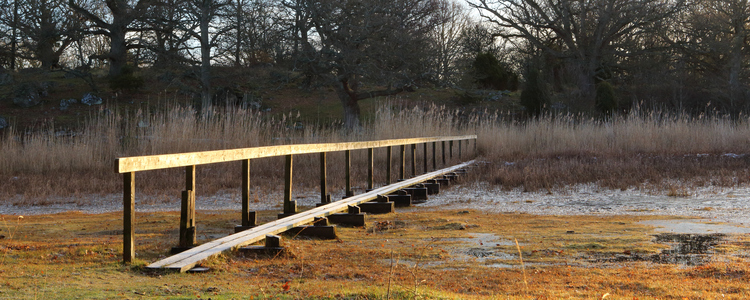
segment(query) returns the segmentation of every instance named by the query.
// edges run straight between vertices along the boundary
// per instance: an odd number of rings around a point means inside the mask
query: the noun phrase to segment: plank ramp
[[[349,205],[355,205],[374,200],[380,195],[385,195],[416,184],[474,164],[473,160],[461,164],[428,173],[393,184],[381,187],[366,193],[354,196],[271,222],[237,233],[203,244],[180,253],[155,262],[146,267],[153,269],[167,269],[180,272],[184,272],[192,268],[205,259],[218,255],[225,251],[234,249],[263,240],[267,234],[278,234],[295,227],[311,223],[315,218],[329,215],[347,210]]]

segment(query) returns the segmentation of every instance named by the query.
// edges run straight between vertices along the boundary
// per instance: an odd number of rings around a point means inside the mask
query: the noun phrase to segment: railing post
[[[461,159],[462,157],[462,140],[459,140],[458,143],[458,158]]]
[[[403,180],[404,178],[405,180],[405,145],[401,145],[400,148],[400,164],[399,179]]]
[[[411,159],[412,157],[411,166],[411,171],[412,177],[416,177],[417,176],[416,167],[416,159],[417,161],[416,154],[416,144],[412,144],[411,147]]]
[[[196,243],[195,211],[195,165],[185,167],[185,173],[186,171],[185,179],[186,189],[182,193],[181,217],[180,220],[180,233],[179,248],[186,248],[193,247]]]
[[[429,144],[425,143],[423,145],[423,173],[427,173],[428,171],[428,145]]]
[[[254,226],[255,224],[255,217],[251,218],[250,213],[250,160],[246,159],[242,161],[242,177],[241,192],[242,217],[242,221],[241,226],[245,227]]]
[[[367,181],[368,189],[373,189],[374,187],[374,177],[373,179],[374,174],[373,170],[374,166],[374,149],[372,148],[368,148],[368,168]]]
[[[386,185],[390,185],[392,180],[391,181],[392,165],[392,146],[388,146],[387,149],[387,155],[386,174]]]
[[[442,165],[445,166],[446,164],[446,145],[445,141],[442,141]]]
[[[135,172],[123,173],[123,263],[130,263],[135,256],[134,241],[134,225],[135,217],[134,213],[135,191]]]
[[[476,158],[477,154],[477,140],[475,137],[474,142],[474,153],[473,153]]]
[[[326,152],[322,152],[319,154],[320,160],[320,182],[321,202],[319,203],[326,204],[332,202],[328,195],[327,188],[327,169]]]
[[[454,141],[452,140],[450,141],[449,142],[449,157],[452,161],[453,157],[453,151]]]
[[[436,150],[437,142],[433,142],[432,145],[432,170],[436,170],[437,168],[437,161]]]
[[[353,196],[353,192],[351,188],[351,174],[350,170],[351,166],[351,150],[346,150],[345,153],[345,197],[349,197]]]
[[[284,211],[284,215],[289,215],[297,213],[297,208],[296,201],[292,201],[292,189],[293,181],[292,183],[293,175],[293,155],[285,155],[285,170],[284,177],[285,181],[284,192],[284,201],[283,205]]]

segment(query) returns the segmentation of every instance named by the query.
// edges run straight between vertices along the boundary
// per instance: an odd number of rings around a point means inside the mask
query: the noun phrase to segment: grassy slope
[[[79,99],[86,93],[91,92],[91,88],[83,80],[75,78],[65,78],[64,73],[59,71],[45,74],[35,73],[23,73],[14,75],[16,82],[53,82],[49,95],[43,98],[42,104],[29,108],[20,108],[12,103],[13,85],[0,86],[0,115],[6,118],[20,132],[53,124],[59,129],[74,128],[82,124],[85,120],[106,110],[121,112],[134,112],[138,110],[157,112],[176,104],[187,105],[194,103],[199,84],[189,76],[164,79],[163,72],[156,73],[149,70],[143,70],[137,73],[145,79],[145,85],[138,90],[116,91],[109,89],[107,79],[95,72],[94,80],[105,103],[98,106],[90,106],[75,104],[65,111],[59,111],[59,104],[62,99]],[[327,125],[342,118],[343,111],[338,99],[332,89],[327,87],[320,87],[312,89],[302,88],[302,79],[296,78],[296,74],[270,68],[215,68],[213,84],[215,88],[230,87],[237,93],[248,95],[261,102],[263,110],[269,109],[268,117],[280,117],[284,115],[300,115],[299,120],[306,124],[318,124]],[[478,103],[462,101],[458,91],[450,89],[423,88],[411,93],[403,93],[394,97],[384,97],[360,101],[364,119],[371,118],[381,102],[388,101],[409,106],[419,105],[426,106],[432,104],[465,109],[518,109],[515,100]],[[184,74],[187,72],[175,70],[173,74]]]

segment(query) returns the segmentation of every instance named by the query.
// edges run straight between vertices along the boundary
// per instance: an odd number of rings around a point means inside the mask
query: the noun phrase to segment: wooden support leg
[[[458,143],[458,158],[461,159],[462,157],[462,140],[459,140]]]
[[[416,167],[416,159],[417,161],[416,152],[416,144],[412,144],[411,147],[411,159],[412,157],[411,164],[411,173],[412,177],[416,177],[417,176]]]
[[[241,187],[242,221],[241,226],[251,226],[250,213],[249,206],[250,208],[250,160],[242,160],[242,182]],[[255,225],[253,221],[251,225]]]
[[[250,211],[245,215],[243,215],[243,218],[247,218],[247,224],[249,225],[241,225],[235,226],[234,232],[237,233],[257,226],[257,215],[255,211]]]
[[[445,141],[442,141],[442,163],[444,167],[446,164],[446,145]]]
[[[350,197],[354,195],[354,194],[351,187],[351,150],[346,150],[345,153],[345,195],[346,197]]]
[[[292,188],[293,166],[293,155],[285,155],[285,174],[284,203],[284,214],[289,215],[297,213],[297,208],[296,201],[292,201]]]
[[[400,148],[400,162],[399,179],[403,180],[404,178],[405,180],[405,145],[401,145]]]
[[[449,157],[452,161],[453,157],[453,144],[454,144],[452,140],[450,141],[449,142]]]
[[[374,173],[374,169],[373,171],[374,165],[374,149],[372,148],[368,148],[368,166],[367,185],[367,189],[372,190],[374,187],[374,177],[373,179]]]
[[[392,164],[391,166],[392,160],[392,146],[388,146],[387,149],[387,155],[386,174],[386,184],[389,185],[392,183],[391,177],[392,169]]]
[[[135,172],[129,172],[127,173],[123,173],[123,263],[131,263],[135,255],[134,244],[134,224],[135,218],[134,211],[135,189]]]
[[[428,171],[428,145],[429,144],[425,143],[423,145],[423,173],[427,173]]]
[[[195,212],[195,166],[186,166],[186,190],[182,192],[181,218],[180,219],[180,233],[179,248],[186,248],[193,247],[196,243]]]
[[[242,207],[241,218],[241,225],[235,226],[235,233],[243,231],[251,228],[257,225],[256,211],[250,211],[250,160],[242,160],[242,176],[241,193],[242,191],[241,200]]]
[[[433,142],[432,145],[432,170],[437,170],[437,161],[436,150],[437,142]]]
[[[185,249],[192,247],[196,244],[195,210],[195,192],[190,190],[182,192],[182,204],[181,208],[180,231],[180,235],[179,248]]]
[[[320,156],[320,178],[321,200],[321,204],[326,204],[331,202],[330,196],[327,192],[327,173],[326,169],[327,165],[326,158],[326,153],[321,151]]]

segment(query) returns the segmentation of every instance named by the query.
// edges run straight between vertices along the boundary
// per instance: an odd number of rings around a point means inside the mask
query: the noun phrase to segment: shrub
[[[144,79],[141,77],[135,76],[134,72],[136,68],[130,65],[124,66],[120,75],[110,78],[109,81],[110,88],[114,90],[136,90],[140,88],[144,85]]]
[[[537,69],[531,68],[527,74],[525,87],[521,94],[520,100],[520,104],[525,107],[529,115],[534,116],[538,116],[549,106],[549,98],[548,93]]]
[[[490,89],[515,91],[518,87],[518,76],[512,72],[509,68],[497,60],[493,54],[489,53],[481,53],[476,56],[473,66],[475,77],[475,81],[479,84],[481,88]]]
[[[595,103],[596,109],[609,117],[617,107],[617,103],[614,88],[609,82],[603,81],[597,85]]]

